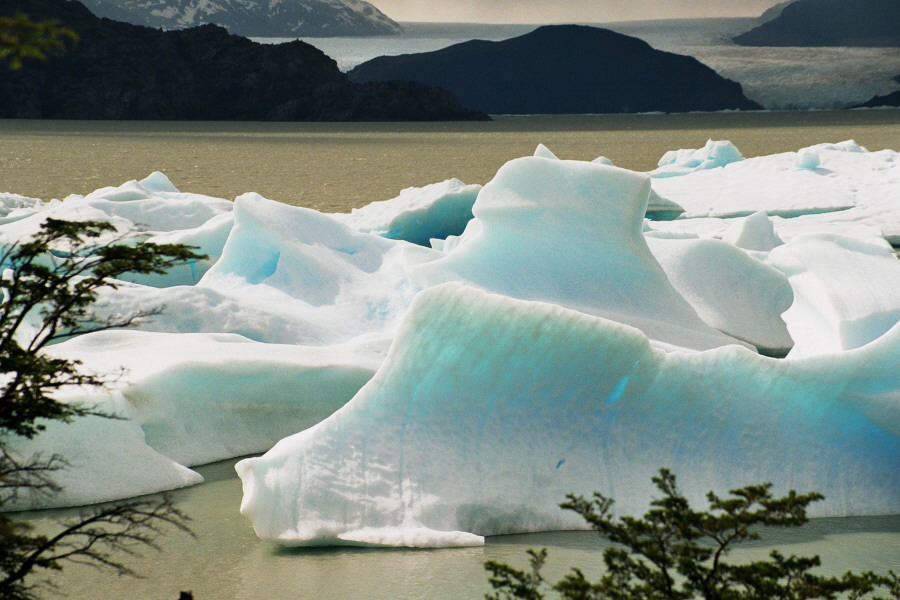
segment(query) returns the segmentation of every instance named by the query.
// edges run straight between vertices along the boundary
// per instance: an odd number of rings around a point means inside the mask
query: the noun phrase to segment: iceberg
[[[59,400],[87,405],[119,419],[94,417],[78,418],[72,423],[48,423],[48,430],[32,440],[17,438],[10,445],[15,456],[26,457],[37,451],[60,453],[70,464],[54,476],[64,491],[51,496],[23,497],[7,505],[15,510],[80,505],[136,496],[199,483],[201,476],[186,467],[267,450],[281,438],[314,425],[342,406],[369,380],[383,359],[390,339],[360,338],[351,344],[322,347],[257,343],[234,334],[169,334],[138,331],[107,331],[84,335],[48,348],[53,356],[81,361],[85,370],[112,376],[106,389],[68,393]]]
[[[314,427],[283,440],[262,457],[243,460],[235,466],[245,489],[240,511],[252,521],[258,537],[287,545],[342,543],[406,545],[411,537],[434,546],[478,543],[477,535],[583,528],[583,521],[557,507],[564,495],[600,489],[615,498],[619,514],[643,513],[652,495],[648,479],[662,465],[677,471],[681,488],[691,500],[701,500],[707,489],[731,489],[751,481],[773,481],[776,491],[817,489],[828,499],[812,509],[815,515],[879,514],[900,512],[900,474],[896,468],[900,442],[900,379],[896,367],[900,358],[900,325],[865,348],[805,361],[778,361],[734,345],[705,352],[673,353],[654,349],[643,334],[632,327],[551,304],[513,299],[453,283],[434,287],[417,296],[380,370],[347,405]]]
[[[422,263],[413,270],[424,288],[449,281],[460,281],[515,298],[550,302],[638,327],[658,343],[700,350],[741,342],[719,332],[702,321],[684,298],[674,289],[648,247],[643,234],[643,217],[649,196],[650,182],[646,175],[595,163],[527,156],[507,162],[481,191],[473,208],[474,217],[462,235],[440,259]]]
[[[615,498],[622,514],[640,513],[651,493],[648,477],[664,465],[675,470],[688,496],[767,479],[778,489],[821,490],[828,500],[815,508],[821,516],[900,513],[897,461],[900,439],[900,288],[897,258],[889,243],[900,245],[900,161],[895,151],[868,152],[850,141],[743,160],[730,142],[672,154],[658,173],[634,173],[600,161],[559,160],[547,147],[505,164],[483,188],[452,180],[400,192],[399,196],[343,216],[286,206],[250,192],[230,200],[180,192],[162,173],[59,202],[0,193],[0,243],[13,243],[33,233],[47,217],[102,220],[134,235],[129,242],[189,243],[209,257],[153,277],[133,276],[102,293],[95,308],[101,316],[164,307],[166,311],[131,330],[84,334],[47,349],[98,373],[117,373],[106,389],[72,392],[60,401],[86,402],[123,418],[115,421],[91,417],[53,426],[33,440],[12,440],[10,448],[19,455],[60,452],[73,466],[59,474],[66,491],[52,498],[18,499],[20,509],[101,502],[199,482],[191,465],[269,450],[238,465],[246,495],[241,506],[261,537],[289,545],[332,544],[426,547],[482,544],[485,535],[582,526],[556,506],[566,493],[601,489]],[[671,220],[651,220],[654,205]]]
[[[769,253],[768,262],[788,276],[797,299],[783,315],[795,344],[791,357],[836,353],[863,346],[880,337],[900,321],[900,264],[891,246],[881,239],[864,240],[832,234],[803,234]]]
[[[472,217],[472,208],[481,186],[477,185],[467,185],[456,178],[419,188],[412,187],[405,189],[395,199],[371,203],[361,208],[352,210],[350,214],[332,214],[331,216],[359,232],[372,233],[391,239],[399,239],[427,247],[431,239],[441,240],[461,234]]]
[[[900,187],[900,156],[893,150],[869,152],[851,140],[835,144],[823,143],[796,151],[746,159],[718,168],[696,171],[677,177],[653,178],[653,188],[659,195],[684,207],[685,211],[676,221],[654,222],[654,229],[673,232],[692,233],[705,237],[720,236],[739,218],[764,210],[773,221],[777,233],[784,241],[803,233],[827,232],[862,238],[883,238],[895,245],[900,245],[900,204],[897,200],[897,191]],[[817,156],[818,166],[807,169],[812,152]]]

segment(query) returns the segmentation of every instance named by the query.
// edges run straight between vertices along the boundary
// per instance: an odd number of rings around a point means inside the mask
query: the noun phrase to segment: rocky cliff
[[[24,69],[12,72],[0,65],[0,118],[255,120],[447,120],[487,118],[481,114],[463,108],[448,92],[424,85],[397,82],[363,85],[353,84],[338,69],[335,62],[316,48],[299,41],[277,45],[257,44],[214,25],[169,32],[102,19],[91,14],[82,4],[67,0],[3,0],[0,15],[23,11],[36,21],[53,18],[80,34],[80,40],[46,62],[28,61]]]
[[[396,80],[414,81],[439,86],[450,91],[465,105],[492,114],[535,114],[715,111],[729,109],[761,109],[759,105],[744,97],[740,84],[723,78],[694,58],[655,50],[642,40],[595,27],[566,25],[541,27],[528,34],[499,42],[473,40],[428,53],[376,58],[360,65],[349,72],[350,79],[357,82]]]

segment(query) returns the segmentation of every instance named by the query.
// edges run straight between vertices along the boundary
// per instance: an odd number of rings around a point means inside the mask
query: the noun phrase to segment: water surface
[[[370,202],[392,198],[408,186],[420,186],[454,177],[469,183],[486,183],[506,161],[533,153],[537,143],[544,143],[561,158],[591,160],[603,154],[622,167],[637,170],[652,170],[666,150],[702,147],[708,139],[732,140],[746,157],[796,150],[807,145],[853,139],[871,150],[900,149],[900,110],[893,110],[557,116],[499,117],[494,122],[442,123],[325,123],[54,121],[0,120],[0,190],[48,200],[142,178],[154,171],[164,171],[180,190],[232,199],[241,193],[255,191],[271,199],[330,212],[345,212]]]
[[[577,566],[594,578],[602,571],[602,551],[608,544],[593,532],[557,532],[490,537],[484,547],[423,550],[344,548],[284,549],[257,539],[249,522],[237,512],[241,495],[240,483],[233,472],[233,460],[197,468],[206,478],[206,483],[174,493],[178,506],[192,517],[196,538],[174,532],[160,541],[161,550],[127,562],[146,577],[138,580],[107,575],[83,566],[69,566],[53,580],[68,597],[100,600],[130,598],[175,600],[180,590],[192,590],[198,600],[457,600],[482,598],[489,589],[483,563],[489,559],[526,567],[526,549],[547,547],[550,555],[545,571],[548,581],[559,580],[571,566]],[[824,573],[839,575],[848,569],[885,571],[900,568],[900,515],[885,517],[815,519],[801,529],[766,532],[765,538],[731,555],[738,561],[764,559],[772,548],[802,556],[818,554],[822,557]],[[47,515],[39,513],[33,522],[39,527]],[[47,511],[54,516],[68,511]]]

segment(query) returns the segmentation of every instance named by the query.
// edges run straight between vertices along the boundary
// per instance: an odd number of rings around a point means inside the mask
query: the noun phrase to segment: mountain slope
[[[900,46],[900,0],[796,0],[783,8],[779,16],[734,38],[736,44],[748,46],[866,46],[875,47]]]
[[[738,83],[723,78],[694,58],[655,50],[644,41],[607,30],[586,26],[564,25],[541,27],[525,35],[498,42],[476,40],[458,44],[433,52],[390,57],[382,56],[362,64],[349,72],[350,79],[357,82],[394,80],[415,81],[439,86],[452,92],[464,105],[493,114],[537,114],[707,111],[729,109],[758,109],[762,108],[744,96]]]
[[[338,69],[335,62],[313,46],[300,41],[276,45],[258,44],[213,25],[168,32],[97,18],[78,2],[66,0],[4,0],[0,7],[0,16],[26,12],[35,20],[55,19],[79,33],[81,40],[62,53],[56,53],[46,62],[28,61],[22,70],[12,71],[0,63],[0,118],[255,120],[437,120],[487,118],[481,114],[461,108],[448,92],[423,85],[398,83],[359,85],[351,83]]]
[[[81,0],[93,13],[99,16],[130,23],[169,30],[186,28],[206,24],[217,24],[238,35],[266,37],[383,35],[399,33],[403,28],[371,4],[362,0]]]

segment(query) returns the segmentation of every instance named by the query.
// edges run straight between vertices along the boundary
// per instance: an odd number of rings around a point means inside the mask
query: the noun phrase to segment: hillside
[[[217,24],[237,35],[264,37],[335,36],[361,36],[394,34],[403,31],[400,26],[371,4],[362,0],[94,0],[83,0],[84,4],[96,15],[134,24],[169,30],[181,29],[207,24]]]
[[[600,28],[572,25],[541,27],[525,35],[498,42],[473,40],[428,53],[379,57],[358,66],[348,73],[352,81],[362,82],[396,80],[413,81],[439,86],[450,91],[465,105],[492,114],[551,114],[715,111],[729,109],[757,109],[762,108],[744,96],[738,83],[723,78],[694,58],[656,50],[641,40]]]
[[[746,46],[862,46],[875,47],[900,46],[900,0],[855,0],[851,2],[844,0],[796,0],[783,8],[777,17],[734,38],[735,43]]]
[[[97,18],[78,2],[63,0],[6,0],[0,9],[0,14],[28,13],[35,21],[53,18],[80,34],[80,41],[44,63],[31,60],[21,71],[11,71],[0,65],[0,118],[235,120],[450,120],[483,118],[487,116],[463,108],[449,93],[432,87],[407,83],[353,84],[338,69],[335,62],[313,46],[299,41],[277,45],[258,44],[213,25],[169,32]]]

